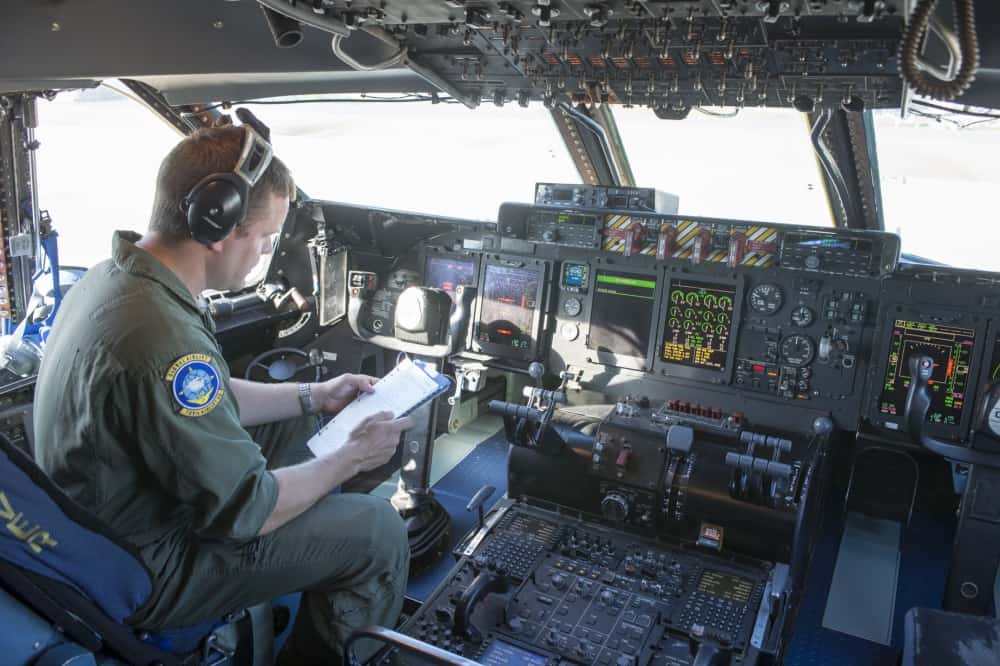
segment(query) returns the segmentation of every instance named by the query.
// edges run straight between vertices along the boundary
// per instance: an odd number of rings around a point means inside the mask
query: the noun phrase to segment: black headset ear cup
[[[201,243],[207,244],[219,241],[227,237],[242,220],[245,215],[245,204],[247,197],[247,188],[244,182],[234,174],[220,173],[210,175],[195,185],[181,204],[192,238]]]

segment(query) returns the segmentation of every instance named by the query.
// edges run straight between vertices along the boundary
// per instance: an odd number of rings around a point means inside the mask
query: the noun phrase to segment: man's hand
[[[414,421],[409,417],[394,419],[392,413],[383,411],[375,414],[362,421],[351,433],[342,451],[349,457],[358,473],[372,470],[388,462],[396,451],[401,433],[413,427]]]
[[[312,385],[312,398],[315,409],[322,414],[332,415],[337,413],[356,398],[359,393],[371,392],[373,386],[379,379],[367,375],[353,374],[344,374],[327,381]]]

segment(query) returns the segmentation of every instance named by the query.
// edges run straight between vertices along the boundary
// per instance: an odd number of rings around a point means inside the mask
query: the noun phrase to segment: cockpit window
[[[934,111],[929,112],[915,107],[914,111],[903,120],[898,111],[877,111],[874,117],[886,230],[901,235],[903,253],[959,267],[996,271],[1000,269],[1000,255],[992,241],[996,221],[996,199],[1000,186],[1000,171],[996,167],[1000,146],[1000,120]]]
[[[104,85],[94,89],[62,92],[52,101],[38,100],[39,125],[36,135],[41,144],[36,153],[38,177],[39,207],[49,212],[59,236],[60,263],[69,266],[89,267],[110,257],[113,230],[130,230],[142,233],[147,229],[160,161],[180,139],[180,135],[141,104]]]
[[[711,114],[694,112],[682,121],[660,120],[647,108],[615,108],[614,113],[637,185],[657,188],[679,196],[679,210],[682,214],[824,226],[833,224],[820,171],[810,143],[808,123],[804,115],[791,109],[743,109],[734,115],[724,109]]]
[[[535,182],[579,182],[579,177],[548,111],[538,103],[528,108],[483,106],[472,111],[459,104],[432,104],[427,101],[401,101],[390,102],[318,102],[250,107],[271,129],[275,152],[288,164],[298,185],[311,197],[364,205],[479,220],[495,221],[500,204],[505,201],[532,202]]]

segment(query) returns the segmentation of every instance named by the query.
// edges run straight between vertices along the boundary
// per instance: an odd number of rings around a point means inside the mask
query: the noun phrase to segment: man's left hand
[[[327,381],[312,385],[312,401],[315,409],[321,414],[334,415],[351,402],[361,393],[370,393],[378,379],[372,376],[356,374],[344,374]]]

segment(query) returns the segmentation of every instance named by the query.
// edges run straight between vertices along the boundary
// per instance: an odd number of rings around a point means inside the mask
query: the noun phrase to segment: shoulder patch
[[[196,353],[182,356],[171,365],[164,378],[170,383],[171,394],[180,408],[179,413],[184,416],[195,417],[204,415],[212,411],[222,399],[225,392],[221,385],[219,374],[214,366],[212,356]]]

